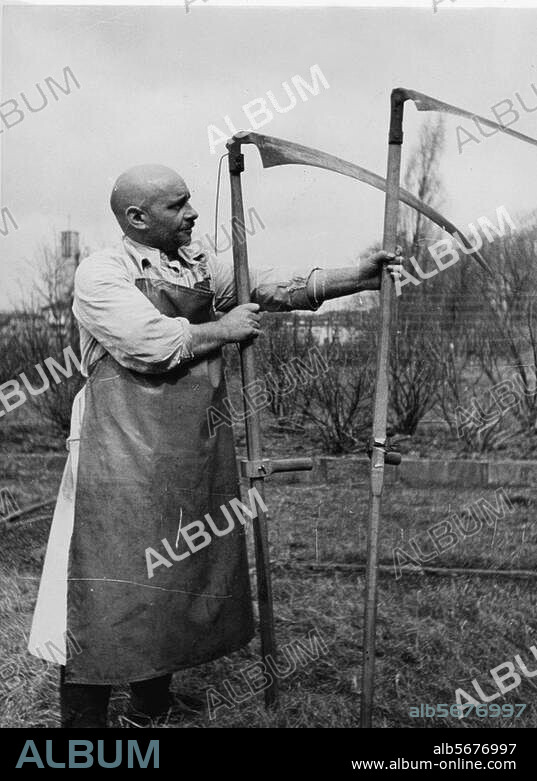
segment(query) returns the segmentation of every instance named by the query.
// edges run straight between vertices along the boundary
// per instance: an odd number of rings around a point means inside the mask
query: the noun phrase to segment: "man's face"
[[[175,252],[178,247],[190,245],[192,230],[199,215],[190,204],[190,193],[186,184],[178,175],[172,180],[160,183],[155,189],[155,193],[145,200],[141,207],[144,213],[145,233],[145,240],[147,244],[158,248],[168,253]]]

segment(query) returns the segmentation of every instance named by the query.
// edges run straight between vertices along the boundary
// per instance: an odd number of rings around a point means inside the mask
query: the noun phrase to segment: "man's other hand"
[[[259,304],[253,303],[248,303],[236,307],[226,314],[218,321],[228,342],[241,342],[256,337],[261,333],[259,312],[260,308]]]
[[[394,254],[383,251],[378,252],[365,259],[361,260],[358,267],[359,277],[359,283],[362,289],[376,290],[380,289],[381,272],[383,265],[387,264],[387,267],[393,280],[400,279],[400,270],[403,259],[401,254],[402,248],[398,246]]]

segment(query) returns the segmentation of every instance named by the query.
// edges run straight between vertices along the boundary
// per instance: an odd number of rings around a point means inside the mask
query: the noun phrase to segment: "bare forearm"
[[[229,341],[226,335],[226,328],[218,321],[196,325],[190,325],[191,333],[191,348],[192,352],[195,357],[202,356],[220,348]]]
[[[258,337],[260,330],[259,304],[250,303],[237,306],[219,319],[209,323],[190,325],[191,333],[191,351],[195,357],[202,356],[220,348],[227,343],[234,342],[243,342]]]

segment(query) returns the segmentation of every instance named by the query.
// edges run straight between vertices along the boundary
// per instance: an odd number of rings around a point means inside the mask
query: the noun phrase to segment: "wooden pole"
[[[276,643],[274,626],[273,605],[267,522],[266,513],[259,508],[257,518],[253,519],[254,542],[255,550],[262,659],[267,670],[267,656],[276,659]],[[231,189],[232,223],[234,235],[237,230],[237,225],[244,229],[244,214],[241,175],[244,169],[244,159],[239,145],[232,144],[228,146]],[[233,237],[233,255],[237,301],[238,305],[250,302],[250,286],[248,264],[247,243],[240,235]],[[248,461],[253,462],[261,461],[262,455],[261,425],[259,412],[250,410],[245,420]],[[240,356],[243,392],[256,380],[255,367],[254,342],[250,341],[240,345]],[[270,706],[277,702],[278,692],[276,675],[272,675],[272,682],[265,690],[265,706]],[[264,475],[249,478],[250,488],[256,488],[264,501]]]
[[[361,708],[361,727],[371,727],[374,688],[377,597],[378,543],[381,503],[384,478],[388,400],[388,378],[390,335],[393,304],[393,283],[388,271],[384,266],[381,276],[380,305],[380,331],[378,343],[371,460],[370,500],[368,531],[363,648],[363,662]],[[383,250],[394,253],[396,247],[400,180],[403,111],[405,95],[397,89],[391,94],[391,107],[384,221]]]

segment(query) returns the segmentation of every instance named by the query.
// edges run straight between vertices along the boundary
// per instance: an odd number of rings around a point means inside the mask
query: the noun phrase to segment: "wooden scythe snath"
[[[370,496],[364,625],[364,649],[362,680],[361,727],[371,727],[374,686],[377,596],[378,550],[381,499],[383,488],[385,464],[400,463],[400,455],[388,452],[386,431],[389,396],[388,377],[390,332],[393,304],[393,286],[388,271],[384,269],[381,281],[380,306],[380,334],[378,344],[371,459]],[[531,144],[537,145],[537,140],[470,112],[413,90],[399,88],[392,90],[390,120],[384,225],[383,250],[394,252],[397,236],[398,200],[403,200],[399,186],[400,178],[401,149],[403,140],[403,113],[405,100],[413,100],[418,111],[436,111],[478,120],[484,124]],[[487,272],[492,273],[486,264]]]
[[[399,454],[389,454],[387,447],[387,418],[389,398],[388,370],[393,300],[393,287],[388,270],[385,266],[381,274],[379,340],[378,338],[372,438],[370,444],[371,462],[370,485],[370,499],[368,525],[366,579],[364,620],[361,708],[361,727],[371,727],[375,660],[377,599],[378,547],[381,502],[384,480],[384,463],[398,464],[401,460]],[[395,252],[397,237],[401,159],[403,135],[402,127],[404,103],[405,99],[397,89],[391,93],[391,107],[384,221],[383,249],[389,252]]]
[[[241,460],[241,476],[248,479],[251,489],[256,489],[264,500],[264,478],[275,472],[311,470],[314,464],[310,458],[278,459],[263,459],[261,427],[259,410],[247,407],[246,393],[256,381],[254,342],[240,343],[240,357],[242,380],[242,396],[245,415],[247,458]],[[266,513],[260,508],[253,522],[262,659],[266,669],[271,669],[267,664],[267,656],[275,661],[277,652],[274,628],[273,605],[267,522]],[[250,302],[250,284],[246,241],[239,226],[245,226],[242,192],[241,174],[244,169],[244,158],[240,151],[240,143],[232,140],[228,143],[229,155],[229,167],[231,183],[233,258],[237,301],[238,305]],[[277,678],[272,674],[270,687],[265,688],[265,705],[269,707],[277,702],[278,694]]]
[[[233,256],[238,305],[250,302],[249,272],[241,178],[244,168],[243,143],[257,146],[264,169],[288,164],[307,165],[336,172],[361,181],[386,193],[383,250],[394,251],[396,242],[399,200],[413,208],[462,242],[482,268],[491,273],[488,264],[460,230],[437,211],[399,186],[402,137],[403,106],[407,99],[413,100],[420,111],[441,111],[475,119],[527,142],[537,144],[536,140],[472,113],[414,91],[398,88],[392,92],[387,179],[360,166],[327,153],[292,142],[247,131],[238,133],[227,142],[231,189]],[[381,281],[380,302],[380,333],[378,346],[373,429],[371,448],[371,483],[365,601],[361,726],[370,727],[373,701],[379,526],[385,464],[398,464],[401,456],[387,450],[386,425],[387,421],[389,348],[394,284],[385,268]],[[268,656],[274,659],[276,655],[270,564],[266,515],[260,512],[254,523],[254,533],[262,658],[266,662]],[[241,474],[264,497],[264,478],[274,472],[312,469],[311,458],[271,460],[263,458],[260,416],[247,408],[245,394],[243,390],[247,443],[247,458],[241,461]],[[242,343],[240,351],[243,388],[247,388],[256,380],[254,350],[254,343]],[[274,676],[271,686],[265,690],[265,702],[268,707],[277,701],[277,682]]]

